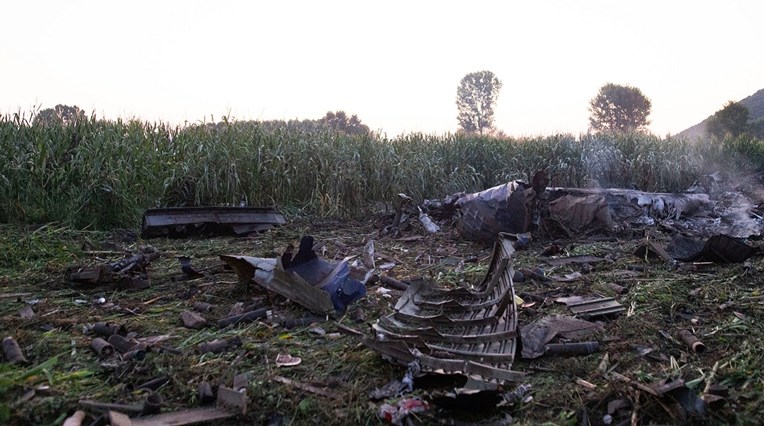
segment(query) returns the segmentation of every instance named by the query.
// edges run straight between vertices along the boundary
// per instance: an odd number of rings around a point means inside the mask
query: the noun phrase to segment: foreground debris
[[[241,280],[246,283],[253,282],[271,291],[298,303],[317,314],[332,315],[343,313],[350,304],[364,296],[366,290],[361,282],[350,277],[350,268],[346,259],[333,264],[319,258],[313,250],[314,238],[305,235],[301,240],[299,251],[294,257],[288,251],[280,258],[258,258],[247,256],[221,255],[220,258],[231,266]]]
[[[592,424],[744,423],[761,415],[762,399],[762,259],[755,241],[742,241],[756,250],[744,263],[687,262],[645,252],[635,257],[635,248],[648,241],[667,252],[673,231],[640,229],[614,238],[540,241],[538,233],[525,241],[518,239],[508,272],[522,272],[523,281],[513,279],[513,292],[524,300],[507,303],[517,314],[514,358],[505,370],[523,375],[522,381],[487,379],[488,375],[464,374],[472,363],[494,367],[495,361],[479,354],[504,354],[487,348],[505,343],[449,341],[449,329],[468,331],[469,340],[504,331],[503,316],[494,324],[463,326],[440,320],[465,320],[469,312],[482,316],[497,297],[475,297],[487,273],[497,269],[489,248],[466,241],[434,214],[443,229],[435,234],[379,236],[380,224],[313,221],[276,230],[259,239],[155,240],[163,255],[146,266],[153,287],[132,291],[98,285],[71,285],[62,272],[74,259],[91,262],[92,253],[70,254],[0,277],[0,332],[14,338],[28,363],[12,364],[4,355],[0,368],[0,418],[4,424],[59,424],[78,410],[87,414],[80,424],[108,423],[108,411],[121,412],[133,423],[153,416],[214,408],[219,384],[241,395],[251,408],[244,414],[233,408],[224,424],[361,424],[378,422],[382,406],[405,407],[412,399],[427,403],[428,410],[402,417],[402,422],[456,424],[570,424],[587,420]],[[361,253],[381,280],[366,281],[366,295],[347,306],[346,315],[339,314],[326,291],[334,322],[259,284],[242,287],[233,271],[220,268],[220,252],[282,261],[287,274],[292,260],[284,263],[280,251],[309,227],[315,230],[314,254],[331,265]],[[591,318],[590,335],[561,332],[535,349],[539,356],[525,359],[519,349],[526,329],[550,317],[573,317],[571,309],[557,300],[583,301],[612,297],[624,310]],[[374,324],[378,317],[386,340],[403,349],[389,358],[398,359],[393,365],[352,336],[336,334],[346,328],[361,329],[365,338],[378,339]],[[398,366],[418,354],[461,363],[453,375],[423,367],[416,361]],[[83,239],[100,240],[105,234],[84,232],[63,243],[79,248]],[[129,247],[103,248],[113,254],[141,252],[134,240]],[[177,279],[179,257],[193,257],[194,267],[184,259],[186,280]],[[408,290],[414,295],[402,313],[393,308]],[[405,325],[405,332],[386,323],[386,317]],[[704,243],[712,237],[682,234]],[[219,320],[246,315],[222,327]],[[488,304],[471,310],[467,305],[478,300]],[[539,334],[543,343],[554,326]],[[15,228],[5,226],[4,233],[13,235]]]
[[[514,251],[512,237],[501,233],[493,253],[488,273],[482,282],[473,290],[439,288],[425,280],[413,281],[395,305],[395,313],[381,318],[373,326],[375,337],[363,337],[362,342],[391,361],[404,365],[416,362],[421,373],[477,375],[485,380],[512,381],[523,380],[524,374],[510,370],[516,352],[517,316],[512,278],[513,272],[511,259]]]

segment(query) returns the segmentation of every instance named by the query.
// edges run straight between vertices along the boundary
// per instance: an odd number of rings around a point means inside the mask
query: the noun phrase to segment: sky
[[[765,86],[765,3],[761,0],[699,1],[673,0],[422,1],[384,1],[288,0],[264,2],[223,0],[43,1],[28,0],[4,3],[0,29],[0,114],[52,107],[58,104],[75,105],[104,119],[131,118],[175,124],[218,121],[225,115],[237,120],[316,119],[338,109],[357,116],[372,129],[391,137],[410,132],[437,134],[457,131],[456,91],[461,79],[468,73],[489,69],[503,82],[494,114],[496,128],[515,137],[587,132],[589,102],[606,82],[637,87],[652,101],[649,130],[660,136],[677,133],[705,119],[730,100],[740,100]]]

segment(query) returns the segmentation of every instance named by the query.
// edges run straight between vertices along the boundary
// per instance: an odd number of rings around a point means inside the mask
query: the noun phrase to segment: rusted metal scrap
[[[368,347],[382,354],[384,358],[402,365],[417,362],[422,373],[477,375],[487,380],[508,381],[521,381],[525,374],[511,370],[516,350],[517,324],[517,312],[514,300],[512,257],[514,250],[511,237],[505,234],[500,234],[494,249],[488,273],[482,282],[474,289],[444,289],[424,280],[414,280],[398,301],[393,314],[381,318],[373,325],[374,337],[362,337],[362,342]]]
[[[166,208],[148,209],[143,216],[142,229],[142,236],[146,238],[163,237],[177,238],[193,235],[233,235],[242,236],[267,230],[287,223],[282,214],[272,208],[262,207],[178,207],[176,208]]]

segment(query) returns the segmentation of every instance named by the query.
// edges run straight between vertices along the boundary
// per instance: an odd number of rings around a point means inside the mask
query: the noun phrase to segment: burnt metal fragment
[[[603,330],[602,326],[595,323],[572,317],[560,315],[554,315],[545,317],[532,323],[520,326],[520,335],[522,343],[522,351],[521,356],[526,359],[538,358],[546,353],[571,353],[575,351],[587,353],[597,350],[597,342],[586,342],[581,347],[576,343],[572,343],[573,346],[550,344],[557,337],[568,339],[582,339]]]
[[[682,340],[693,352],[698,353],[703,353],[706,349],[706,345],[698,339],[688,330],[680,330],[679,335]]]
[[[408,284],[386,275],[379,275],[379,279],[381,283],[387,287],[394,288],[392,289],[400,290],[404,291],[408,289],[409,285]]]
[[[219,319],[217,323],[220,328],[223,328],[233,324],[242,323],[252,322],[258,319],[268,317],[270,310],[267,308],[261,308],[255,310],[243,313],[238,315],[234,315]]]
[[[191,264],[191,258],[187,256],[178,256],[177,258],[181,266],[183,273],[192,278],[203,277],[204,275],[196,270],[194,268]]]
[[[145,345],[141,345],[138,341],[134,339],[130,339],[118,334],[114,334],[108,337],[108,341],[119,353],[124,354],[132,350],[140,345],[141,348],[145,349]]]
[[[681,261],[690,262],[740,263],[743,262],[755,254],[755,248],[738,239],[725,235],[720,234],[711,237],[705,241],[700,241],[679,235],[673,237],[669,250],[674,258]]]
[[[299,318],[291,318],[285,319],[284,324],[285,329],[291,329],[296,327],[305,326],[315,323],[321,323],[327,321],[327,317],[325,316],[306,315],[306,316]]]
[[[113,355],[115,351],[114,347],[105,340],[98,337],[91,340],[91,347],[98,356],[102,358],[107,358]]]
[[[135,360],[142,360],[145,358],[147,351],[145,348],[140,347],[138,344],[135,349],[129,351],[121,355],[123,361]]]
[[[237,392],[219,385],[217,396],[217,402],[215,407],[189,409],[132,418],[119,411],[130,412],[134,414],[150,414],[144,411],[149,402],[143,404],[141,413],[121,409],[118,405],[114,408],[109,409],[108,416],[110,424],[118,426],[140,426],[173,425],[177,426],[201,423],[227,419],[247,413],[247,397],[246,392]]]
[[[93,331],[96,335],[101,336],[107,337],[114,335],[123,335],[123,336],[127,334],[127,329],[122,325],[113,323],[103,322],[98,322],[93,325]]]
[[[273,208],[263,207],[179,207],[177,208],[167,208],[149,209],[144,213],[142,228],[142,237],[149,238],[166,236],[172,238],[176,238],[195,235],[245,235],[266,230],[286,223],[285,218]]]
[[[626,309],[613,298],[601,298],[594,300],[590,300],[574,304],[567,305],[573,314],[586,318],[590,318],[622,312]]]

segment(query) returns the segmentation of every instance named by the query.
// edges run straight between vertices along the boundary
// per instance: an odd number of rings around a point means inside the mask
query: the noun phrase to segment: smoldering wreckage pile
[[[202,268],[192,266],[192,253],[166,253],[147,245],[116,261],[97,258],[88,265],[72,266],[66,273],[67,285],[96,292],[152,292],[152,261],[175,256],[181,268],[166,284],[182,290],[182,309],[176,324],[192,330],[219,330],[222,335],[191,345],[178,344],[172,333],[143,336],[120,323],[97,321],[81,324],[83,340],[112,382],[125,381],[124,391],[139,402],[101,401],[85,396],[67,411],[65,425],[94,424],[133,425],[164,424],[181,425],[219,420],[251,422],[260,402],[247,397],[251,386],[265,386],[264,381],[284,384],[301,393],[342,404],[343,394],[328,386],[278,375],[257,378],[252,371],[232,371],[232,378],[210,377],[201,372],[188,386],[195,387],[197,407],[179,407],[163,399],[162,388],[174,378],[162,375],[138,384],[128,380],[125,373],[151,357],[187,356],[191,350],[201,365],[232,352],[246,357],[248,336],[224,332],[258,322],[287,331],[301,326],[327,341],[345,339],[399,366],[399,380],[368,384],[368,399],[383,422],[395,424],[431,423],[452,424],[511,424],[513,414],[546,398],[530,384],[533,376],[553,374],[538,361],[558,357],[598,357],[597,370],[574,381],[584,399],[595,401],[575,413],[580,424],[626,424],[703,421],[727,404],[731,391],[711,373],[692,383],[681,374],[647,378],[619,368],[622,350],[639,354],[640,362],[671,364],[717,350],[704,342],[715,327],[696,312],[647,310],[650,314],[667,316],[661,342],[625,347],[619,335],[619,321],[637,315],[635,302],[625,307],[620,301],[651,268],[687,274],[710,273],[726,264],[739,264],[743,275],[752,270],[751,257],[762,253],[762,197],[728,189],[718,174],[707,176],[686,192],[671,194],[619,189],[549,188],[546,173],[538,172],[529,183],[515,181],[476,193],[460,193],[416,205],[403,193],[394,212],[375,224],[376,231],[358,238],[363,249],[350,249],[335,241],[349,255],[341,259],[325,257],[327,246],[307,234],[268,258],[218,252],[219,261]],[[148,210],[143,220],[143,238],[235,235],[262,240],[273,227],[290,226],[278,212],[269,208],[205,207]],[[477,283],[444,284],[421,254],[414,259],[417,275],[394,278],[396,269],[406,269],[405,262],[375,250],[388,244],[446,244],[450,241],[480,250],[493,246],[487,257],[468,256],[451,249],[439,265],[461,270],[469,263],[488,263],[484,278]],[[204,299],[225,274],[234,274],[256,297],[233,302],[227,312]],[[26,356],[23,349],[31,344],[11,334],[3,340],[4,361],[22,366],[30,376],[45,372],[44,355]],[[569,247],[596,241],[621,242],[630,247],[630,266],[609,270],[621,258],[617,253],[570,255]],[[42,313],[31,299],[14,315],[18,330],[32,324],[56,329],[55,312]],[[302,363],[294,354],[279,353],[272,361],[285,371]],[[513,260],[522,253],[544,267],[516,268]],[[607,274],[610,282],[598,292],[589,285],[597,273]],[[49,386],[28,387],[21,399],[52,392]],[[115,304],[103,298],[75,301],[102,309]],[[122,307],[123,315],[140,320],[141,312]],[[268,424],[280,424],[286,420],[276,414],[267,416]],[[379,318],[364,319],[365,310],[380,312]],[[705,284],[700,280],[692,285],[689,298]],[[306,315],[289,316],[295,309],[297,303]],[[160,294],[142,303],[149,304],[164,297]]]

